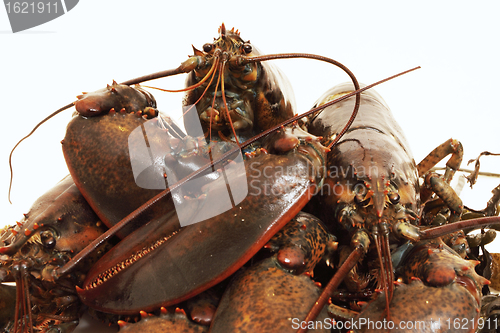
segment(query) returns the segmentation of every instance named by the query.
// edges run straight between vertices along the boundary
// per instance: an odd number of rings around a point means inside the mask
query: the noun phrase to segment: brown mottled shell
[[[500,253],[490,253],[492,257],[492,261],[491,268],[492,272],[490,280],[491,284],[490,287],[496,290],[500,290]]]
[[[378,296],[376,300],[370,303],[354,321],[359,326],[357,332],[384,332],[380,326],[376,327],[374,325],[382,325],[389,320],[394,324],[394,329],[390,329],[390,333],[425,332],[455,333],[460,332],[474,332],[473,324],[477,322],[479,315],[479,308],[474,298],[467,290],[457,283],[438,288],[426,286],[421,281],[417,280],[407,285],[396,286],[390,306],[390,319],[385,319],[385,297],[383,293]],[[420,325],[421,329],[401,329],[400,324],[404,322],[414,325]],[[364,318],[364,323],[372,322],[372,326],[365,325],[361,326],[363,322],[360,318]],[[453,326],[454,321],[458,323],[459,319],[461,325]],[[436,327],[438,322],[442,323],[439,330]],[[436,330],[429,329],[432,327],[436,328]]]
[[[157,316],[153,316],[146,318],[142,318],[138,323],[130,324],[126,324],[120,328],[120,333],[155,333],[159,332],[180,333],[203,333],[208,331],[208,327],[196,324],[188,320],[185,314],[181,313],[168,313]]]

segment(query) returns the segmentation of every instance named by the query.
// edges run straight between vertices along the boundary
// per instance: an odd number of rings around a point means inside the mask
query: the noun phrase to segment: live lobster
[[[116,232],[122,237],[133,232],[92,268],[78,293],[85,303],[101,311],[131,315],[177,304],[224,280],[237,270],[266,244],[305,204],[322,183],[326,151],[314,136],[304,132],[296,125],[282,129],[262,143],[244,151],[250,159],[245,164],[250,179],[258,179],[258,171],[292,162],[291,168],[303,171],[292,183],[288,175],[285,183],[276,175],[273,187],[278,190],[272,199],[253,196],[246,197],[241,204],[234,203],[231,209],[206,221],[186,226],[178,233],[181,223],[172,209],[192,205],[211,206],[212,195],[228,189],[225,181],[207,190],[176,185],[162,191],[158,189],[158,181],[146,189],[139,187],[129,161],[128,136],[138,126],[147,127],[143,115],[156,119],[148,138],[149,147],[161,147],[162,154],[175,157],[159,161],[155,158],[142,176],[167,178],[169,184],[183,184],[200,174],[205,186],[222,175],[206,172],[207,168],[226,170],[225,162],[233,153],[231,145],[242,146],[240,142],[260,132],[271,129],[293,115],[291,105],[278,85],[276,72],[259,62],[273,58],[306,56],[322,60],[328,58],[306,55],[258,56],[251,44],[242,40],[234,29],[228,32],[221,26],[219,39],[198,51],[178,68],[161,75],[191,72],[187,104],[196,104],[202,123],[202,133],[219,142],[206,145],[201,141],[183,135],[171,121],[156,117],[156,106],[149,93],[114,84],[98,93],[81,96],[75,107],[83,116],[75,117],[69,126],[63,147],[70,171],[84,197],[111,231],[94,242],[95,247]],[[377,232],[382,231],[379,257],[383,273],[385,296],[392,292],[392,276],[389,255],[389,243],[392,239],[387,228],[370,230],[352,238],[358,243],[377,238]],[[389,198],[396,202],[393,185],[390,198],[382,187],[368,197],[369,190],[353,196],[365,208],[377,201],[377,213]],[[157,268],[162,279],[172,278],[160,294],[147,280],[158,275],[146,273],[143,267],[153,267],[149,258],[167,256],[168,260]],[[419,200],[414,196],[403,212],[413,218],[418,215]],[[70,264],[54,270],[48,280],[58,280],[74,268]],[[190,135],[200,134],[191,128],[194,108],[188,106],[185,123]],[[134,95],[142,101],[130,107],[129,100],[114,100],[123,88],[124,96]],[[102,133],[101,128],[113,131],[113,136],[89,143]],[[191,279],[201,267],[208,267],[202,279]],[[248,223],[258,212],[268,220]],[[130,220],[135,223],[118,233],[117,229]],[[13,248],[5,243],[0,251],[7,254]],[[263,192],[266,188],[261,179],[256,188]],[[153,78],[149,77],[124,82],[130,84]],[[71,260],[77,264],[83,256],[79,254]],[[204,233],[213,233],[214,237],[199,238]],[[199,252],[209,252],[210,256],[200,258]],[[101,101],[112,101],[111,105],[102,106]],[[208,152],[220,157],[205,158]],[[345,277],[337,274],[333,279],[341,280]],[[417,227],[410,231],[421,236]],[[146,246],[136,240],[143,240],[152,246]],[[275,209],[277,201],[281,202],[280,210]],[[274,157],[266,151],[283,155]],[[360,105],[358,92],[355,105]],[[350,214],[352,207],[342,211]],[[131,145],[141,145],[140,139]],[[295,196],[294,202],[289,202],[290,196]],[[123,259],[132,254],[133,259]],[[249,94],[254,89],[259,93]],[[108,288],[109,283],[117,288]],[[193,244],[200,249],[190,248]],[[238,156],[230,158],[238,161]]]
[[[317,213],[339,240],[339,260],[342,265],[352,250],[361,251],[361,259],[354,260],[355,267],[344,278],[345,293],[351,294],[351,306],[355,306],[355,301],[367,301],[374,297],[362,296],[364,290],[371,289],[381,292],[370,305],[359,313],[354,312],[344,315],[346,309],[335,306],[335,298],[330,306],[332,314],[341,319],[357,322],[379,322],[384,315],[393,325],[394,332],[399,332],[398,325],[405,322],[418,321],[428,328],[440,320],[444,321],[448,318],[470,318],[470,324],[467,331],[475,328],[473,324],[481,304],[481,296],[479,292],[486,280],[475,273],[473,268],[477,263],[466,261],[440,241],[420,241],[418,226],[423,226],[434,217],[430,212],[423,213],[420,196],[428,196],[428,190],[436,193],[441,204],[450,210],[448,219],[451,224],[460,218],[462,211],[462,202],[447,184],[460,165],[462,150],[460,143],[450,139],[438,147],[416,166],[402,131],[382,98],[372,90],[362,93],[360,110],[350,129],[328,155],[328,174],[320,194],[312,199],[310,210]],[[348,117],[353,101],[347,100],[328,107],[312,120],[308,128],[312,134],[324,136],[325,145],[340,132],[339,124]],[[438,291],[467,299],[468,304],[462,312],[447,304],[441,304]],[[319,99],[318,105],[353,90],[351,85],[340,85],[331,89]],[[440,159],[451,153],[444,178],[428,172]],[[418,176],[425,176],[424,187],[420,189]],[[377,331],[361,326],[358,331]],[[395,288],[393,284],[395,280],[399,281]],[[468,289],[458,286],[465,285]]]

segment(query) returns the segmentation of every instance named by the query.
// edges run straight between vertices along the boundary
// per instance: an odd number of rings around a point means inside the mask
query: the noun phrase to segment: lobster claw
[[[195,295],[224,280],[236,271],[270,240],[272,236],[301,210],[322,183],[323,175],[324,152],[317,140],[311,140],[310,136],[298,129],[286,129],[298,136],[307,135],[309,140],[301,139],[299,145],[284,155],[262,154],[244,162],[245,171],[235,177],[245,177],[249,192],[242,201],[223,213],[198,223],[188,225],[176,231],[178,225],[177,214],[172,214],[160,229],[160,222],[154,221],[130,235],[103,257],[88,274],[83,289],[79,289],[79,295],[84,303],[100,311],[122,314],[132,314],[178,303]],[[228,185],[224,182],[215,182],[210,186],[203,206],[218,207],[218,194],[227,191]],[[145,251],[137,245],[144,238],[151,244]],[[153,236],[159,236],[157,240],[152,241]]]

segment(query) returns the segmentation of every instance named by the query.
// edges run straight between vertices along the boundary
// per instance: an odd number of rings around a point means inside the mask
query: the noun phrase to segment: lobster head
[[[188,91],[184,103],[191,110],[191,105],[196,105],[197,113],[186,111],[184,115],[184,124],[189,135],[200,136],[196,126],[201,120],[203,133],[209,133],[212,140],[220,140],[227,137],[233,140],[243,141],[264,130],[281,123],[294,115],[294,104],[293,93],[285,76],[276,68],[270,64],[250,60],[261,55],[257,48],[249,42],[242,39],[239,32],[233,28],[227,31],[223,23],[219,29],[219,37],[212,42],[203,45],[203,50],[194,49],[194,55],[186,63],[196,63],[187,80]]]
[[[352,232],[361,228],[372,230],[374,226],[384,223],[392,225],[399,220],[416,224],[419,211],[419,186],[415,163],[402,131],[390,113],[388,106],[379,94],[372,89],[362,93],[363,104],[349,131],[329,154],[329,175],[323,190],[329,207],[334,207],[334,215],[343,228]],[[353,104],[353,99],[333,105],[318,116],[312,126],[313,134],[318,123],[335,124],[333,117],[347,117],[341,113],[348,113],[351,109],[348,105]],[[317,101],[318,106],[352,91],[352,84],[342,84],[331,89]],[[325,137],[326,141],[331,140],[339,130],[333,125],[329,130],[330,134]],[[376,111],[383,108],[385,112]]]
[[[79,192],[70,176],[67,176],[53,188],[37,200],[23,219],[14,226],[3,230],[0,240],[0,282],[16,281],[16,294],[15,319],[12,323],[14,332],[24,331],[23,327],[32,332],[34,327],[44,326],[47,322],[46,316],[59,315],[61,319],[66,315],[70,318],[77,309],[78,298],[71,286],[75,283],[79,283],[84,277],[84,273],[104,248],[83,263],[75,273],[54,281],[51,273],[59,267],[67,263],[74,255],[82,250],[93,240],[103,233],[105,228]],[[59,304],[55,308],[52,304]]]
[[[5,229],[0,239],[1,244],[0,253],[10,257],[21,256],[28,251],[36,251],[39,256],[60,253],[66,253],[79,252],[105,230],[101,223],[90,208],[85,209],[88,205],[80,194],[71,177],[67,176],[52,189],[37,200],[26,215],[15,226]]]

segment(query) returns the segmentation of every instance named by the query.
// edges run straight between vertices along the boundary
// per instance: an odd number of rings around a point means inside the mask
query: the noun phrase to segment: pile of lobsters
[[[404,136],[385,101],[369,86],[362,86],[344,65],[326,57],[304,54],[263,55],[237,31],[220,26],[218,37],[176,68],[83,94],[64,108],[77,108],[61,144],[70,174],[39,199],[21,221],[0,231],[0,282],[15,282],[15,286],[0,283],[0,327],[6,332],[72,332],[84,311],[127,332],[399,332],[496,332],[500,304],[496,295],[489,291],[490,280],[499,289],[498,257],[483,248],[497,236],[493,229],[498,223],[499,186],[482,212],[467,208],[449,184],[462,162],[463,148],[459,141],[451,139],[441,144],[417,165]],[[301,56],[331,63],[344,69],[353,81],[328,90],[306,115],[295,116],[294,103],[285,77],[268,60]],[[187,73],[183,127],[159,112],[154,97],[138,83],[159,77]],[[437,174],[432,167],[449,155],[444,174]]]

